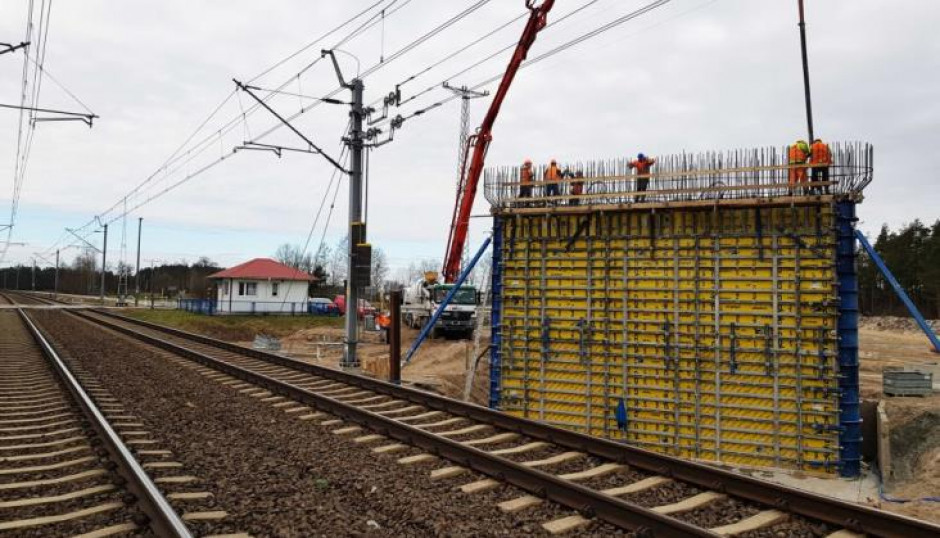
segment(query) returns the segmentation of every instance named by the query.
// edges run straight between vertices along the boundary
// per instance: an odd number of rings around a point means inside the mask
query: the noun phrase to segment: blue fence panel
[[[178,309],[190,312],[207,315],[214,315],[216,312],[216,301],[209,299],[178,299]]]

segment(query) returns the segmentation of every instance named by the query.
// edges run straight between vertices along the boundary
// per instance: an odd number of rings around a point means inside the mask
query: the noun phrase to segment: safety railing
[[[591,161],[559,162],[559,168],[570,173],[558,181],[543,181],[547,165],[534,166],[531,187],[526,187],[520,180],[520,166],[506,166],[487,169],[484,175],[484,193],[494,210],[531,207],[581,206],[636,204],[653,205],[678,202],[737,200],[827,194],[857,198],[872,180],[873,150],[870,144],[858,142],[830,143],[832,162],[828,167],[809,164],[790,164],[788,160],[789,148],[763,148],[656,156],[649,174],[638,174],[629,167],[630,158]]]

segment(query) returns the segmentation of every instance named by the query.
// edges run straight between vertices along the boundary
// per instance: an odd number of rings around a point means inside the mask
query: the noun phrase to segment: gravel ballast
[[[549,502],[537,510],[541,518],[523,517],[503,513],[483,496],[470,496],[454,491],[455,481],[431,481],[428,465],[404,466],[393,462],[400,454],[376,455],[371,450],[377,444],[357,445],[348,437],[330,433],[338,427],[317,426],[315,421],[302,421],[278,408],[214,382],[168,360],[168,353],[151,348],[63,313],[49,312],[38,318],[63,352],[77,360],[134,414],[146,421],[152,434],[213,494],[217,507],[230,515],[207,529],[213,532],[245,532],[261,536],[329,536],[365,534],[395,536],[490,536],[545,535],[540,523],[572,512]]]

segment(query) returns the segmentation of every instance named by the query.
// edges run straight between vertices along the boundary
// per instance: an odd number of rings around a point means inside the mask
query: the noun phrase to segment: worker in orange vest
[[[807,172],[804,166],[809,156],[809,145],[803,140],[798,140],[795,144],[791,145],[788,150],[789,178],[788,182],[792,194],[792,187],[798,183],[807,183]]]
[[[810,161],[812,173],[811,179],[812,183],[829,182],[829,170],[832,164],[832,157],[830,147],[821,140],[817,138],[813,142],[810,149]],[[821,191],[819,185],[812,187],[812,191],[818,193]],[[824,186],[825,195],[830,193],[829,184]]]
[[[580,199],[576,198],[584,193],[584,175],[583,171],[579,170],[574,173],[574,179],[571,184],[571,189],[570,194],[575,197],[569,200],[569,205],[576,206],[580,204]]]
[[[382,339],[383,343],[388,343],[388,336],[391,324],[391,320],[390,316],[384,313],[378,313],[375,318],[376,324],[381,332],[382,334]]]
[[[531,159],[526,159],[520,171],[520,179],[519,198],[530,198],[532,194],[533,172]]]
[[[558,196],[560,193],[560,188],[559,183],[562,177],[562,173],[555,159],[552,159],[549,166],[545,171],[543,175],[545,186],[545,196]]]
[[[628,165],[630,169],[635,169],[637,177],[636,184],[636,190],[639,192],[645,192],[648,187],[650,179],[650,168],[656,163],[656,159],[649,157],[642,153],[639,153],[636,159],[629,162]],[[645,195],[639,195],[635,198],[637,202],[643,202],[645,199]]]

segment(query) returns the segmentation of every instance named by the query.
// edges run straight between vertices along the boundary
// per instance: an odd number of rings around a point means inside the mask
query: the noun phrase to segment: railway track
[[[105,417],[108,411],[95,405],[92,394],[103,400],[111,400],[90,380],[86,380],[87,391],[24,312],[24,310],[0,312],[0,534],[39,536],[85,535],[99,537],[123,533],[153,534],[160,536],[191,536],[186,527],[146,473],[118,432],[131,421],[110,423]]]
[[[433,463],[430,478],[453,481],[456,488],[472,498],[506,482],[530,493],[499,502],[504,513],[530,510],[547,500],[573,509],[571,515],[544,522],[543,528],[552,533],[572,532],[597,520],[647,536],[823,536],[834,538],[869,536],[902,537],[939,536],[939,526],[693,463],[513,417],[476,406],[313,365],[109,313],[95,312],[74,313],[85,319],[199,363],[202,374],[236,390],[300,413],[359,444],[369,444],[375,454],[394,454],[416,446],[423,452],[398,459],[401,464]]]
[[[53,301],[36,296],[24,293],[6,291],[2,295],[2,299],[7,302],[3,304],[9,304],[25,306],[36,305],[45,305],[58,304]]]

